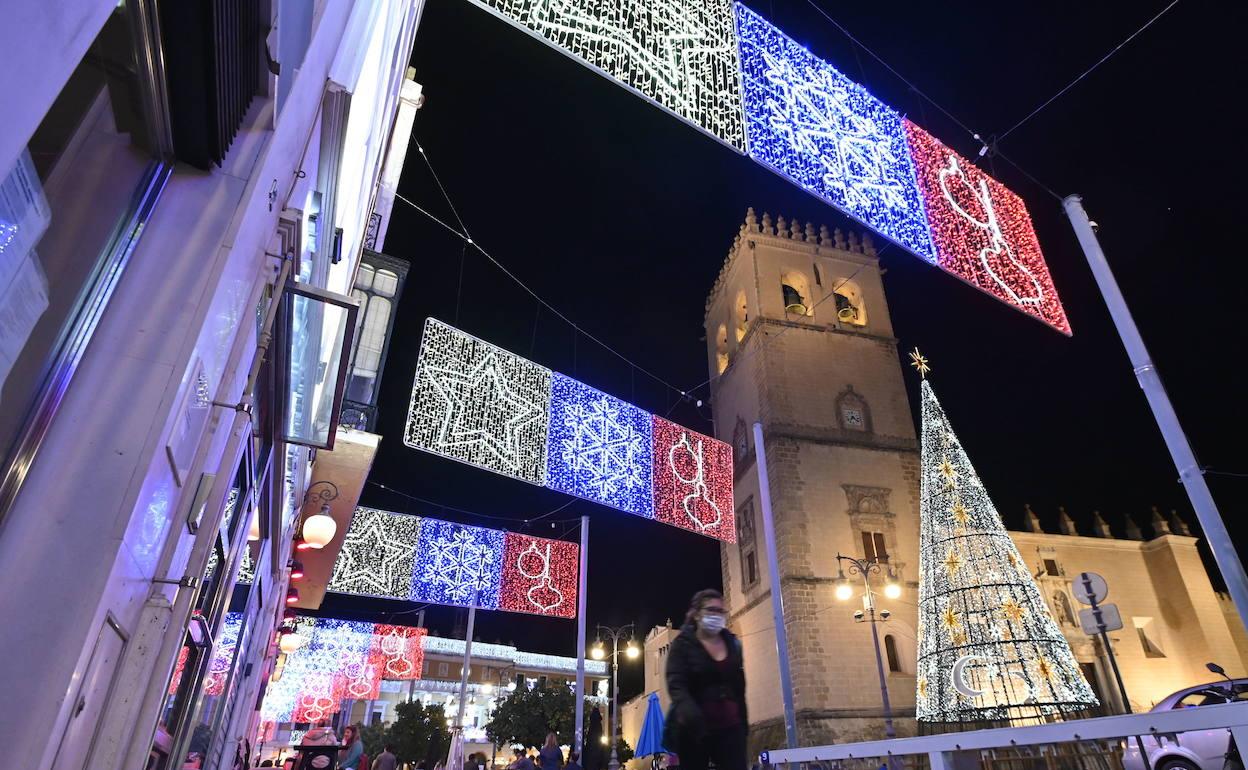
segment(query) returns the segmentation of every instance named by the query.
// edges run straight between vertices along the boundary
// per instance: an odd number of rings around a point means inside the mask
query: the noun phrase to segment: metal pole
[[[1078,194],[1064,198],[1063,205],[1129,357],[1138,381],[1145,394],[1217,564],[1238,611],[1242,623],[1248,627],[1248,577],[1206,483],[1204,476],[1109,266]]]
[[[616,735],[619,728],[618,723],[619,719],[618,710],[618,636],[614,636],[613,640],[612,663],[612,713],[609,720],[609,732],[611,744],[611,754],[608,766],[609,770],[614,770],[619,767]]]
[[[462,730],[467,698],[467,687],[471,661],[471,652],[475,623],[476,604],[474,600],[473,605],[469,608],[464,657],[462,666],[458,710],[456,721],[457,728]]]
[[[575,732],[573,744],[574,749],[583,756],[585,680],[587,579],[589,517],[584,514],[581,519],[579,576],[578,583],[577,642],[577,670],[575,686]]]
[[[781,580],[778,565],[776,541],[768,477],[762,424],[757,422],[753,426],[756,457],[756,466],[759,483],[760,506],[762,512],[764,541],[768,566],[771,600],[783,705],[787,746],[791,748],[797,748],[797,734],[787,634],[785,623]]]
[[[880,652],[878,632],[876,626],[876,617],[874,599],[868,586],[869,607],[870,619],[875,655],[883,705],[886,737],[891,740],[897,737],[894,726],[882,657]]]

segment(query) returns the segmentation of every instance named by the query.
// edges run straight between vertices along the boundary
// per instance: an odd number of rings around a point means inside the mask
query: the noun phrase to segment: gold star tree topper
[[[917,370],[921,377],[925,379],[930,370],[930,366],[927,358],[920,353],[919,349],[916,346],[913,351],[909,354],[911,361],[910,365]]]

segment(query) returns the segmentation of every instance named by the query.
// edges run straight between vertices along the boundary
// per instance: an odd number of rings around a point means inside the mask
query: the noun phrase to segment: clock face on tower
[[[864,429],[865,425],[862,410],[851,407],[846,407],[842,409],[842,419],[846,428],[858,430]]]

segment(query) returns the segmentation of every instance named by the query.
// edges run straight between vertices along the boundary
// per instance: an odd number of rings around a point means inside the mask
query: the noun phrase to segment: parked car
[[[1176,735],[1142,736],[1138,742],[1133,738],[1127,740],[1123,760],[1125,770],[1146,770],[1140,758],[1140,741],[1148,754],[1151,770],[1223,770],[1230,742],[1230,734],[1227,728],[1184,732]],[[1248,700],[1248,678],[1200,685],[1184,689],[1169,695],[1152,708],[1152,712],[1200,707]]]

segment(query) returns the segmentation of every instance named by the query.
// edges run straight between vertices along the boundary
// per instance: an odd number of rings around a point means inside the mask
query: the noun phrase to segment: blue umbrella
[[[657,693],[652,692],[649,697],[641,731],[636,744],[635,755],[641,757],[663,753],[667,753],[662,744],[664,728],[664,718]]]

